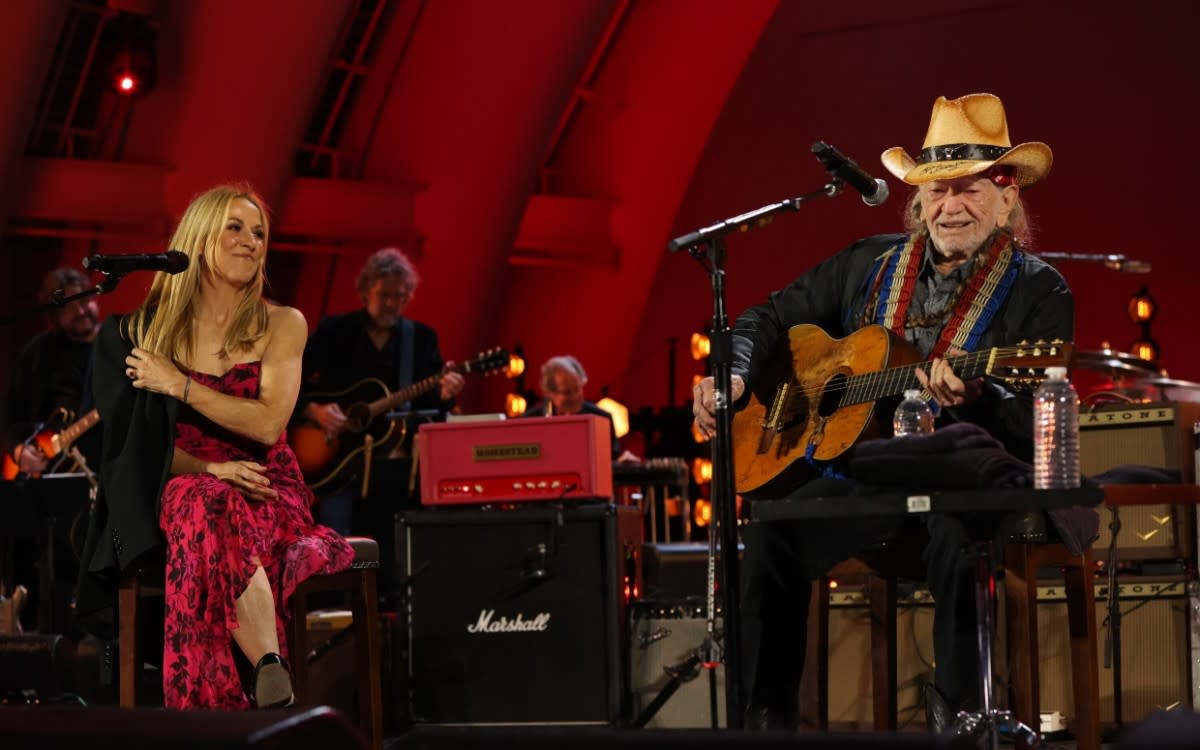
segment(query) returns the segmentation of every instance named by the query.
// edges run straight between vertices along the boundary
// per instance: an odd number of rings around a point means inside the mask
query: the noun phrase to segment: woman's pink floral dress
[[[346,541],[331,529],[314,524],[310,509],[314,496],[303,480],[295,457],[283,438],[270,447],[225,430],[182,403],[177,417],[176,447],[204,461],[252,460],[264,466],[278,498],[265,502],[249,500],[238,490],[208,473],[175,475],[165,484],[158,521],[167,539],[165,636],[163,690],[167,709],[211,708],[242,709],[250,707],[234,662],[232,632],[237,626],[235,600],[245,589],[256,567],[254,559],[261,560],[276,597],[276,627],[282,649],[286,649],[285,622],[288,612],[286,604],[299,582],[313,575],[345,570],[353,560],[353,551]],[[247,398],[258,397],[261,362],[237,364],[223,376],[192,372],[193,381],[230,395]]]

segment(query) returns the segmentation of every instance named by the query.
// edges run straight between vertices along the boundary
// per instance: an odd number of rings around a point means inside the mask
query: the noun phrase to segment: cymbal
[[[1184,380],[1165,377],[1150,377],[1139,380],[1139,382],[1144,384],[1157,386],[1161,388],[1180,388],[1200,390],[1200,383]]]
[[[1106,373],[1115,376],[1136,377],[1153,376],[1157,374],[1158,370],[1156,363],[1142,359],[1132,354],[1109,350],[1081,350],[1074,353],[1072,363],[1074,367]]]

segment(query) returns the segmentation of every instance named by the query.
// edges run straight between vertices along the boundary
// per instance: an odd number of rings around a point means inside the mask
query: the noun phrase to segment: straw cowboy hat
[[[950,101],[941,96],[935,101],[929,127],[921,151],[915,160],[901,147],[890,148],[881,155],[882,164],[900,180],[911,185],[918,185],[936,180],[949,180],[983,172],[996,165],[1009,165],[1015,169],[1014,180],[1021,187],[1032,185],[1046,176],[1053,161],[1051,149],[1042,142],[1027,142],[1012,147],[1002,102],[995,95],[977,92]]]

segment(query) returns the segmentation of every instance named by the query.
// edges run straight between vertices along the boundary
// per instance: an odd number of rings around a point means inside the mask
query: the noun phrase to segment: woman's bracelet
[[[189,395],[190,387],[192,380],[189,374],[186,378],[182,396],[182,403],[187,404]]]

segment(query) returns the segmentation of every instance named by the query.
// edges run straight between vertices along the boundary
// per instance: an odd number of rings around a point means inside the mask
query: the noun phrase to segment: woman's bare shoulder
[[[305,317],[299,309],[289,306],[267,303],[268,317],[268,330],[274,333],[284,330],[297,328],[307,331],[307,322]]]
[[[267,348],[281,347],[302,350],[307,339],[308,329],[305,317],[301,311],[293,307],[272,304],[268,303]]]

